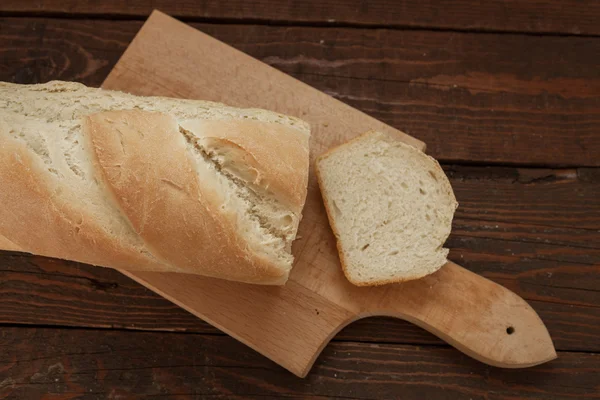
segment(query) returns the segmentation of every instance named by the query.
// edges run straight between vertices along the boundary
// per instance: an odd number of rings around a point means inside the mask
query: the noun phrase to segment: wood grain
[[[499,285],[450,262],[433,276],[400,286],[359,289],[349,284],[339,270],[339,263],[316,186],[309,184],[309,194],[300,235],[316,240],[312,245],[296,244],[294,272],[285,287],[265,288],[193,276],[125,271],[121,272],[248,345],[299,376],[305,376],[318,355],[333,336],[345,325],[364,316],[389,315],[408,320],[432,332],[465,353],[485,363],[510,368],[522,368],[546,362],[556,357],[553,344],[545,326],[533,309],[521,298]],[[313,156],[368,129],[392,132],[392,128],[213,38],[161,13],[153,13],[104,82],[102,87],[129,91],[138,94],[210,99],[238,106],[262,107],[288,114],[303,116],[312,126],[311,145]],[[418,140],[397,131],[396,135],[406,143],[425,149]],[[425,302],[420,298],[429,293]]]
[[[317,188],[311,180],[299,235],[306,237],[295,244],[296,265],[285,287],[264,288],[202,277],[160,273],[120,271],[133,279],[248,345],[299,376],[305,377],[317,356],[336,333],[349,323],[364,316],[387,315],[407,320],[428,330],[465,353],[487,364],[511,368],[523,368],[544,363],[556,358],[554,347],[545,325],[532,308],[520,297],[502,286],[449,262],[433,275],[413,282],[381,288],[358,288],[350,284],[339,270],[339,262]],[[368,129],[392,132],[392,128],[193,28],[156,11],[147,21],[102,85],[106,88],[124,90],[143,95],[164,95],[187,98],[205,98],[238,106],[253,106],[304,117],[312,126],[311,147],[313,156]],[[394,132],[402,141],[423,149],[423,144],[401,132]]]
[[[484,363],[507,368],[523,368],[547,362],[556,358],[555,348],[543,322],[527,302],[513,292],[449,261],[435,273],[424,278],[399,285],[359,288],[349,283],[341,272],[335,242],[328,224],[314,174],[309,178],[307,198],[298,234],[300,238],[293,245],[294,267],[286,286],[266,288],[197,276],[121,270],[124,274],[215,326],[301,377],[306,376],[318,355],[336,333],[350,323],[365,316],[384,315],[407,320],[433,333],[466,354]],[[188,98],[203,98],[242,107],[258,107],[301,117],[311,125],[311,159],[332,147],[370,129],[393,133],[399,140],[424,150],[423,143],[372,118],[218,40],[160,12],[153,12],[102,85],[103,88],[128,91],[140,95],[158,95]]]
[[[239,0],[224,2],[215,0],[198,2],[193,0],[180,0],[175,2],[167,0],[145,0],[126,3],[116,0],[100,2],[69,0],[37,0],[33,1],[5,0],[0,5],[0,13],[11,15],[68,15],[112,17],[146,18],[154,8],[185,20],[206,19],[234,22],[278,23],[310,25],[314,24],[335,26],[339,24],[378,27],[409,27],[482,31],[515,31],[522,32],[599,35],[600,31],[597,21],[600,14],[600,6],[595,2],[586,2],[584,7],[578,0],[533,2],[493,0],[484,2],[465,0],[446,2],[439,0],[403,0],[395,1],[377,0],[373,1],[357,0],[346,1],[332,0],[325,1],[307,0],[259,0],[251,3]]]
[[[600,41],[594,39],[418,31],[405,31],[194,24],[192,25],[271,65],[363,111],[428,143],[428,152],[444,162],[496,163],[555,166],[600,166],[600,119],[600,79],[596,73],[600,67]],[[55,79],[78,80],[90,85],[99,85],[142,24],[136,21],[81,21],[8,18],[0,21],[0,80],[30,83]]]
[[[558,350],[600,351],[600,237],[597,232],[600,221],[584,229],[587,217],[573,212],[562,206],[573,198],[572,193],[584,193],[579,208],[591,203],[600,193],[600,180],[584,169],[577,170],[569,180],[559,179],[566,172],[530,169],[445,166],[461,206],[453,227],[453,232],[447,244],[451,249],[450,258],[470,269],[506,286],[530,302],[546,323]],[[0,320],[6,324],[41,324],[216,333],[214,329],[114,271],[24,255],[3,253],[1,257],[0,290],[3,300],[0,304]],[[439,343],[434,337],[411,325],[383,318],[372,318],[353,324],[340,333],[338,340],[362,340],[374,342],[411,343]],[[548,217],[541,225],[525,219],[520,224],[518,215],[509,210],[524,209],[523,216],[533,215],[542,204],[547,211]],[[460,210],[469,204],[473,218]]]
[[[117,329],[175,331],[214,334],[221,333],[167,301],[109,270],[31,256],[3,253],[0,291],[3,300],[0,304],[0,320],[4,325],[23,324],[100,327]],[[509,277],[494,279],[527,298],[546,323],[557,349],[584,351],[600,351],[600,310],[588,291],[575,287],[554,287],[550,284],[537,283],[534,279],[521,279]],[[418,344],[440,343],[435,337],[410,324],[385,318],[370,318],[352,324],[341,332],[334,340],[358,340],[368,342]],[[542,276],[552,282],[548,277],[553,272],[545,272]],[[575,279],[575,274],[564,274]]]
[[[113,271],[17,254],[1,253],[0,320],[5,324],[47,324],[115,328],[187,331],[185,335],[157,333],[155,342],[131,332],[74,333],[75,329],[55,330],[59,334],[29,334],[28,328],[1,328],[2,346],[21,344],[22,354],[3,353],[3,360],[21,361],[12,368],[0,365],[0,398],[36,398],[48,392],[59,398],[83,397],[83,391],[91,391],[86,398],[127,397],[159,394],[152,370],[170,378],[163,391],[183,397],[260,398],[345,396],[351,398],[397,397],[420,398],[431,390],[434,398],[520,398],[549,398],[598,397],[598,368],[593,354],[563,353],[553,364],[521,373],[482,367],[451,349],[378,344],[369,342],[439,344],[433,336],[405,322],[384,318],[373,318],[354,323],[338,335],[337,339],[364,341],[368,343],[333,343],[323,355],[307,381],[299,381],[260,356],[150,292]],[[473,270],[503,284],[528,299],[547,324],[558,349],[600,352],[600,319],[598,293],[598,224],[586,220],[587,213],[570,213],[566,205],[576,197],[567,193],[583,194],[574,208],[586,207],[595,222],[593,202],[598,196],[599,169],[552,170],[445,166],[455,185],[463,185],[458,199],[478,215],[475,220],[466,215],[457,217],[449,243],[453,258]],[[454,113],[455,119],[445,120],[471,128],[471,97],[502,106],[505,113],[476,133],[493,135],[510,128],[535,138],[531,141],[519,141],[513,158],[506,159],[503,148],[482,150],[494,152],[492,157],[482,157],[471,147],[459,161],[508,162],[518,164],[599,165],[595,144],[597,97],[594,72],[597,68],[597,42],[565,40],[558,48],[561,56],[544,66],[544,55],[552,57],[553,39],[525,42],[537,45],[527,50],[519,35],[509,35],[499,56],[487,64],[485,45],[494,56],[496,35],[464,35],[451,37],[458,49],[485,37],[479,50],[453,57],[485,72],[470,85],[457,83],[467,94],[454,93],[438,102],[421,102],[417,108],[432,104],[430,118]],[[365,53],[366,63],[393,73],[403,61],[394,55],[388,67],[384,57],[369,54],[364,43],[355,40],[371,30],[323,29],[302,29],[279,27],[195,25],[285,71],[282,61],[304,53],[306,61],[292,60],[287,68],[297,77],[391,123],[408,117],[395,117],[421,89],[398,91],[402,84],[374,84],[368,68],[354,68],[352,60]],[[98,86],[141,25],[140,21],[91,21],[0,18],[0,79],[30,83],[54,79],[77,80]],[[81,349],[81,361],[95,366],[68,376],[69,386],[52,380],[62,359],[72,360]],[[457,125],[447,131],[441,124],[422,133],[440,143],[442,153],[448,144],[435,129],[463,143],[468,136]],[[547,137],[556,139],[545,160],[528,161],[526,145],[536,146]],[[144,348],[114,359],[101,352],[132,343]],[[182,360],[180,366],[161,367],[148,355],[157,353],[166,354],[161,360]],[[570,122],[588,116],[589,135],[570,128]],[[313,49],[318,35],[333,44],[319,55]],[[553,115],[566,122],[556,134],[545,118]],[[319,60],[330,54],[336,55],[324,60],[332,64],[321,78]],[[160,344],[187,343],[176,355]],[[493,97],[477,90],[475,84],[497,90]],[[29,365],[23,359],[24,354],[40,354],[39,359]],[[472,371],[455,373],[462,362],[473,364]],[[440,46],[436,58],[438,64],[451,64],[453,59],[440,57]],[[593,8],[570,7],[594,18]],[[358,55],[348,56],[337,50],[345,44],[350,55],[356,46]],[[401,36],[392,36],[391,46],[402,47]],[[209,351],[202,340],[221,340]],[[214,368],[195,362],[200,358],[212,360]],[[221,360],[248,360],[247,367]],[[213,392],[207,393],[202,385],[208,377]],[[114,370],[133,358],[137,365]],[[539,118],[525,123],[537,106]],[[357,391],[365,384],[370,392],[363,397]],[[368,349],[364,352],[347,351],[353,345]],[[517,86],[501,74],[519,77]],[[537,207],[543,206],[544,219],[535,216]],[[390,33],[382,29],[376,38],[385,39]],[[430,37],[424,33],[419,47],[425,46]],[[363,379],[364,363],[373,372]],[[530,78],[526,79],[529,65],[536,65]],[[572,151],[575,142],[584,158]],[[75,345],[66,349],[64,344],[74,338]],[[438,350],[446,353],[442,361],[437,360]],[[394,96],[405,102],[394,106]],[[415,128],[428,123],[424,117]],[[365,100],[364,92],[377,100]],[[518,23],[520,14],[510,17]],[[567,13],[561,22],[570,22]],[[562,145],[570,152],[563,156]]]
[[[4,398],[59,398],[63,399],[138,398],[229,398],[234,399],[263,398],[287,398],[404,399],[534,399],[599,398],[600,394],[597,377],[600,373],[600,355],[563,352],[555,362],[523,371],[502,370],[482,365],[450,348],[435,346],[422,347],[386,344],[373,344],[352,342],[331,344],[320,357],[313,371],[306,380],[299,379],[256,353],[245,351],[244,346],[229,337],[189,334],[34,328],[6,328],[1,331],[2,345],[0,395]]]

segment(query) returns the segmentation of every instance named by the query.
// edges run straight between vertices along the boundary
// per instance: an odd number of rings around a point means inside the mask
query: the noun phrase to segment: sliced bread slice
[[[442,247],[450,232],[452,220],[457,203],[448,179],[436,160],[417,149],[402,142],[392,134],[370,131],[320,156],[316,163],[317,176],[331,226],[335,235],[343,269],[348,280],[358,286],[378,285],[417,279],[437,271],[446,261],[448,250]]]

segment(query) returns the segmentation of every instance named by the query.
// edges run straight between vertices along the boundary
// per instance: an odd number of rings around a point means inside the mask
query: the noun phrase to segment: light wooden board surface
[[[223,330],[299,376],[305,376],[322,349],[339,330],[354,320],[371,315],[388,315],[409,320],[434,333],[470,356],[492,365],[517,368],[539,364],[553,359],[556,354],[547,330],[533,309],[514,293],[451,262],[436,273],[418,281],[375,288],[358,288],[348,283],[342,273],[337,256],[334,239],[329,227],[312,168],[308,196],[298,238],[293,249],[296,261],[290,280],[285,287],[255,286],[189,275],[154,273],[124,273],[196,315]],[[300,117],[312,123],[311,161],[320,153],[369,129],[394,130],[388,126],[160,12],[154,12],[136,37],[104,83],[103,87],[144,95],[158,95],[219,101],[235,106],[265,108]],[[405,134],[406,142],[423,149],[425,144]]]

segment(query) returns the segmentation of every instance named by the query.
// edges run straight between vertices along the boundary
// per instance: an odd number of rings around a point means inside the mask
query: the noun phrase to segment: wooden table
[[[539,2],[461,0],[453,2],[405,0],[397,1],[277,1],[273,0],[213,2],[142,0],[126,6],[119,1],[81,2],[75,0],[1,1],[0,6],[0,80],[24,83],[44,82],[53,79],[72,80],[99,86],[154,6],[313,86],[428,143],[428,152],[442,161],[460,204],[449,241],[450,259],[505,286],[527,299],[547,324],[560,357],[553,362],[526,370],[501,370],[475,362],[424,331],[405,322],[382,318],[365,319],[344,329],[323,352],[308,377],[303,380],[113,270],[0,251],[0,398],[49,398],[205,398],[484,399],[600,397],[600,85],[600,3],[571,0]]]

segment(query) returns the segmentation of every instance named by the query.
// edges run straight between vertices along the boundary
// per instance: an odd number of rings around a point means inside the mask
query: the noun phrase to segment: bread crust
[[[320,162],[338,151],[349,145],[360,141],[371,135],[379,135],[380,133],[376,131],[368,131],[348,141],[330,149],[316,158],[315,163],[315,167],[316,175],[329,223],[336,239],[336,246],[340,259],[340,263],[343,271],[348,281],[357,286],[379,286],[392,283],[399,283],[419,279],[432,273],[423,271],[412,275],[407,275],[390,279],[377,280],[367,282],[354,280],[348,270],[349,263],[343,250],[340,238],[340,232],[335,220],[333,208],[326,195],[320,168]],[[445,174],[438,161],[432,157],[423,153],[427,157],[433,162],[433,167],[437,175],[444,178],[439,180],[443,185],[445,192],[458,207],[452,188],[446,181]],[[421,154],[421,151],[408,144],[403,143],[408,147]],[[385,134],[390,138],[396,141],[402,141],[395,137],[390,134]],[[444,265],[442,264],[438,269]]]
[[[199,126],[203,136],[232,151],[237,167],[256,171],[257,179],[253,188],[282,205],[293,214],[293,239],[305,200],[308,180],[308,124],[298,119],[259,109],[238,109],[210,102],[153,97],[139,97],[117,92],[88,88],[77,83],[55,81],[39,85],[0,84],[0,110],[0,178],[3,188],[0,194],[0,248],[24,251],[42,255],[133,271],[137,270],[192,273],[257,284],[284,284],[289,274],[291,255],[282,261],[261,248],[261,244],[251,244],[239,230],[239,210],[222,209],[224,194],[207,185],[208,176],[201,176],[179,130],[184,125]],[[63,161],[64,142],[72,130],[80,131],[85,155],[93,166],[93,174],[85,179],[98,183],[102,202],[111,205],[97,208],[94,215],[87,207],[85,190]],[[48,148],[35,148],[37,144],[26,141],[32,130],[47,130],[42,138]],[[121,135],[107,119],[120,124]],[[107,209],[112,215],[97,215]],[[54,165],[58,153],[61,165]]]
[[[264,188],[271,193],[277,193],[278,200],[293,209],[295,213],[299,214],[302,208],[307,194],[308,174],[298,172],[308,170],[308,156],[309,152],[307,136],[299,135],[296,130],[288,126],[249,119],[235,120],[215,120],[209,121],[197,120],[180,122],[181,127],[189,130],[199,137],[207,137],[239,147],[248,156],[239,163],[252,167],[256,172],[255,184]],[[263,143],[269,143],[268,147]]]
[[[207,184],[202,184],[176,120],[170,115],[133,110],[104,112],[85,117],[84,130],[91,140],[98,166],[108,186],[136,232],[145,242],[151,253],[166,264],[175,265],[187,272],[251,283],[279,283],[287,277],[287,270],[245,250],[246,246],[233,225],[233,216],[224,214],[219,208],[221,202],[216,191]],[[135,151],[141,148],[145,151]]]
[[[165,266],[158,263],[148,255],[138,252],[111,236],[90,216],[70,204],[67,200],[80,195],[70,191],[66,185],[57,184],[41,161],[34,157],[28,148],[8,134],[5,129],[0,128],[0,180],[3,189],[0,193],[0,234],[24,251],[40,255],[77,261],[95,265],[106,265],[131,270],[148,270],[157,271],[164,270]]]

